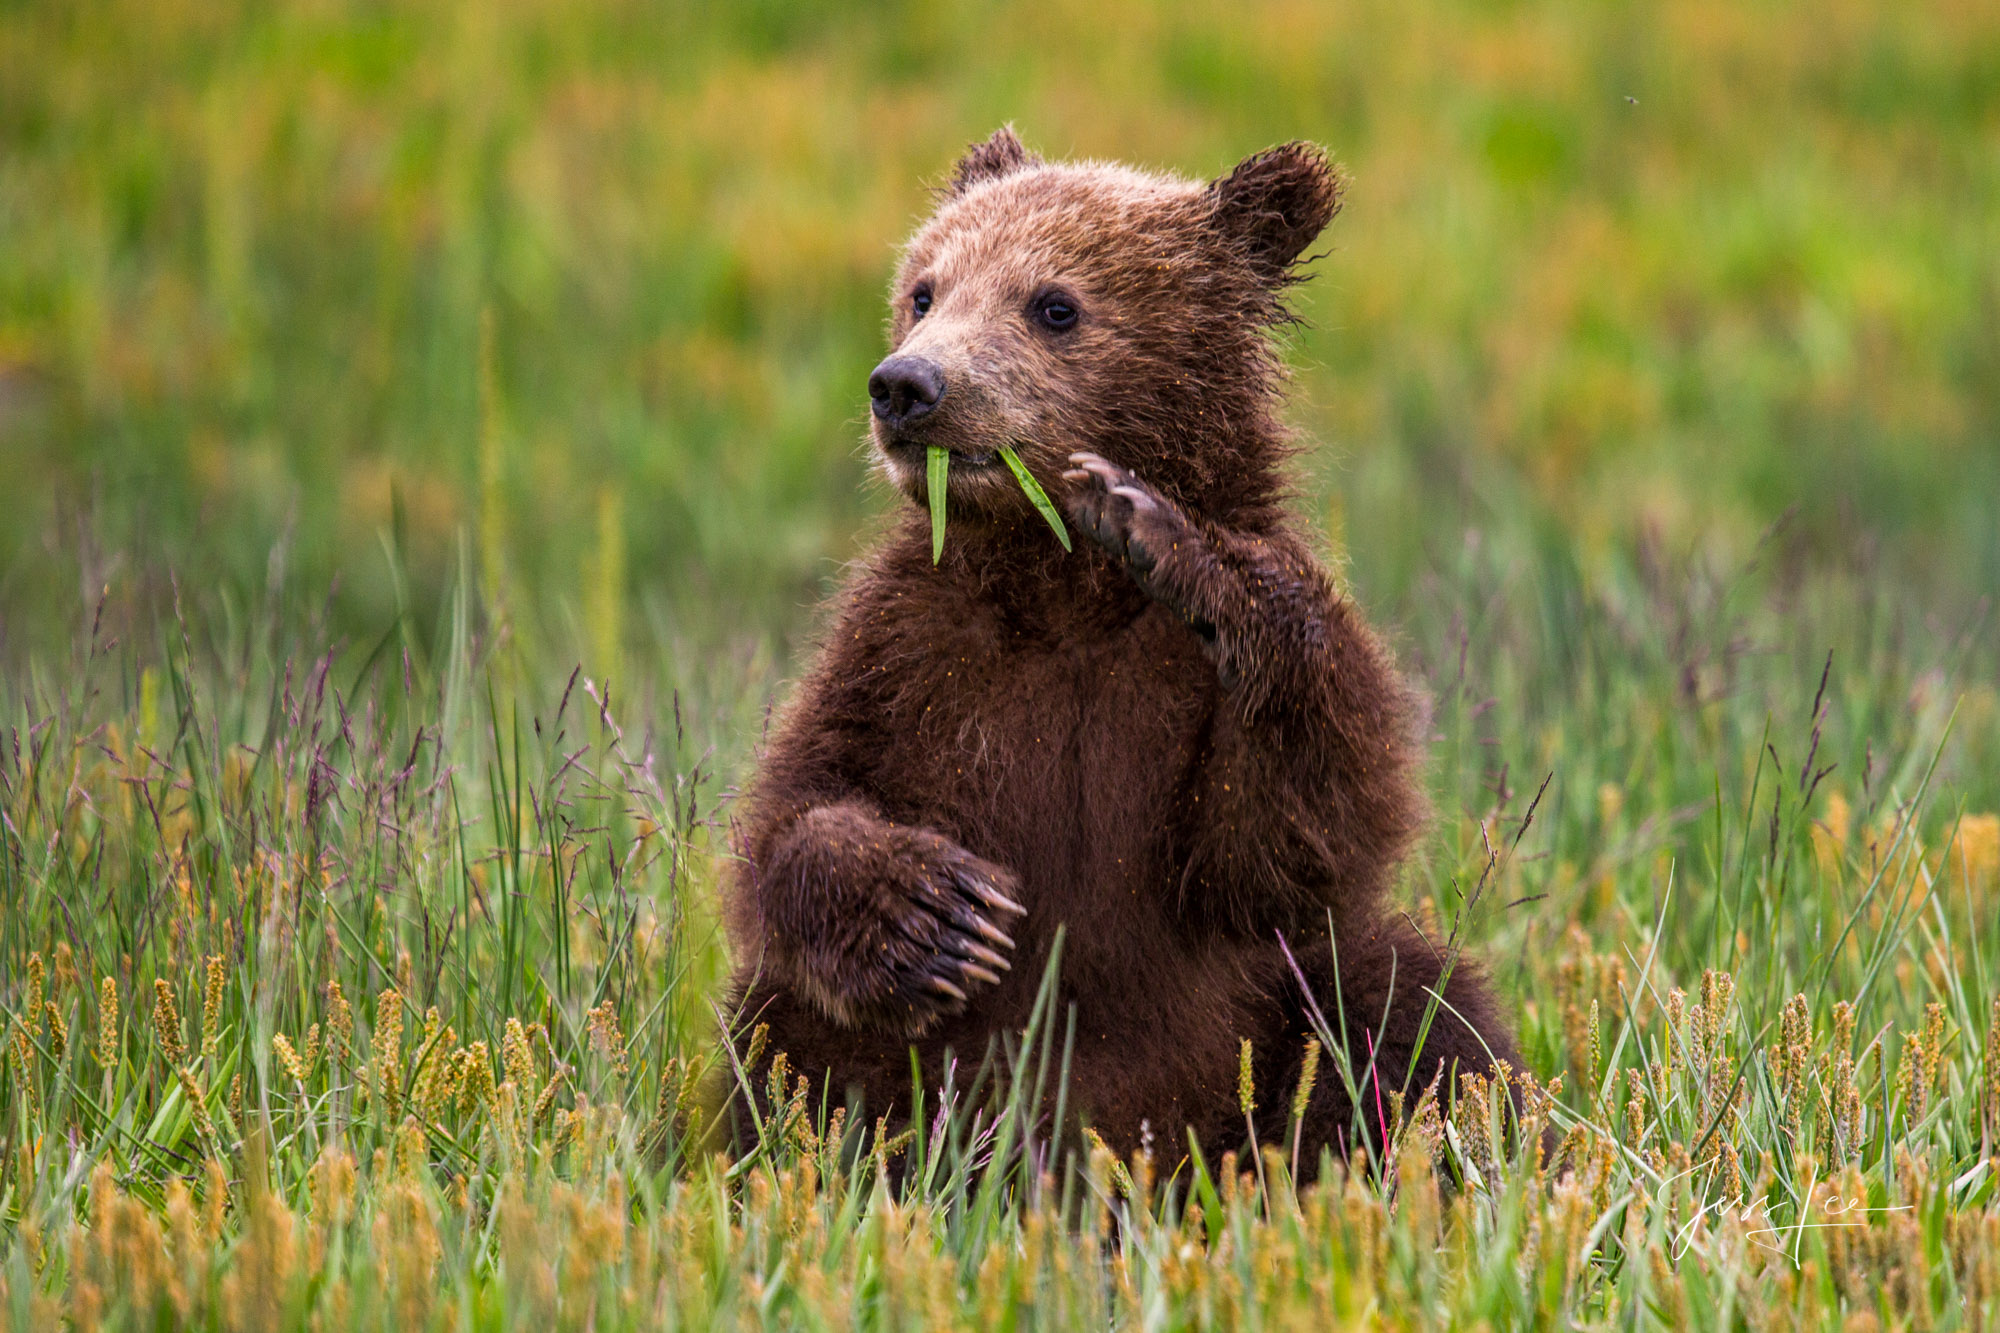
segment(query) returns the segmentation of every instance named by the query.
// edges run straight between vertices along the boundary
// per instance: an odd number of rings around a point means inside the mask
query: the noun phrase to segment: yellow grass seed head
[[[1936,1092],[1946,1036],[1946,1025],[1943,1004],[1934,1001],[1926,1004],[1925,1021],[1922,1035],[1923,1045],[1923,1056],[1920,1070],[1926,1101]]]
[[[221,1031],[221,1012],[224,984],[223,960],[220,955],[211,955],[207,958],[203,1014],[203,1053],[212,1055],[219,1046]]]
[[[1894,1095],[1905,1111],[1907,1124],[1915,1124],[1923,1115],[1926,1088],[1920,1073],[1924,1058],[1923,1039],[1919,1032],[1904,1033],[1901,1054],[1895,1077]]]
[[[53,1057],[59,1061],[66,1051],[68,1036],[66,1025],[59,1010],[53,1001],[44,1001],[44,1009],[50,1050]]]
[[[395,1164],[398,1175],[405,1179],[416,1179],[427,1163],[428,1136],[423,1126],[414,1116],[406,1116],[397,1129],[395,1139]]]
[[[305,1076],[305,1065],[289,1040],[283,1033],[277,1033],[272,1040],[272,1051],[288,1077],[296,1083],[302,1083]]]
[[[1253,1049],[1251,1041],[1246,1038],[1241,1041],[1239,1053],[1238,1092],[1239,1107],[1246,1117],[1253,1113],[1256,1107],[1253,1065]]]
[[[1316,1080],[1321,1050],[1320,1043],[1316,1037],[1307,1040],[1299,1079],[1292,1106],[1292,1119],[1296,1121],[1302,1118],[1307,1108]]]
[[[356,1164],[351,1154],[336,1144],[325,1148],[308,1172],[308,1185],[315,1219],[322,1228],[328,1229],[343,1224],[350,1214],[357,1181]]]
[[[98,1042],[98,1057],[101,1066],[107,1070],[112,1068],[117,1061],[120,1042],[119,1023],[120,1018],[118,993],[115,979],[107,974],[101,980],[99,989]]]
[[[351,1006],[345,997],[338,978],[328,981],[327,1051],[330,1061],[343,1066],[352,1053],[353,1021]]]
[[[43,1009],[43,996],[45,977],[44,963],[38,951],[29,955],[26,968],[28,985],[23,1012],[31,1029],[38,1032]]]
[[[533,1106],[530,1122],[532,1128],[539,1129],[548,1123],[554,1108],[554,1101],[558,1087],[562,1081],[560,1077],[552,1077]]]
[[[606,999],[603,1003],[589,1011],[589,1023],[593,1047],[603,1055],[614,1071],[623,1073],[628,1070],[624,1039],[618,1023],[612,1000]]]
[[[391,1121],[397,1118],[401,1107],[400,1070],[403,1018],[401,993],[393,988],[382,991],[378,998],[375,1022],[371,1036],[370,1069],[373,1075],[376,1093],[383,1116]]]
[[[518,1017],[509,1017],[504,1027],[501,1043],[501,1051],[504,1080],[514,1083],[520,1095],[525,1098],[535,1096],[535,1072],[532,1052],[526,1032]]]
[[[155,995],[154,1024],[156,1037],[160,1050],[170,1066],[178,1066],[185,1055],[185,1049],[181,1033],[181,1020],[173,988],[168,980],[161,978],[154,981]]]
[[[497,1098],[497,1089],[488,1045],[484,1040],[475,1042],[462,1053],[458,1093],[458,1102],[461,1115],[470,1115],[476,1111],[491,1110]]]
[[[457,1043],[455,1030],[444,1029],[438,1008],[433,1005],[426,1012],[417,1046],[419,1061],[411,1082],[413,1102],[419,1114],[433,1119],[449,1100],[456,1085],[453,1056]]]
[[[215,1139],[214,1127],[205,1103],[204,1095],[189,1069],[183,1067],[176,1070],[179,1082],[185,1099],[190,1108],[196,1129],[199,1135],[212,1146]]]

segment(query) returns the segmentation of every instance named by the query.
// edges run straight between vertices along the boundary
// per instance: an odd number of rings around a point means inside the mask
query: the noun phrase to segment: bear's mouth
[[[952,469],[967,468],[975,469],[996,466],[1000,461],[997,448],[978,449],[962,447],[943,441],[929,440],[908,435],[899,435],[886,442],[885,449],[895,459],[921,471],[926,461],[927,449],[933,445],[940,445],[948,450]]]

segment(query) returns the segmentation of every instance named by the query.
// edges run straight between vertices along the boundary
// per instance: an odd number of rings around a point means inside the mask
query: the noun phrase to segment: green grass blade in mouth
[[[932,527],[934,565],[940,560],[945,537],[949,452],[944,446],[930,445],[927,450],[928,495]]]
[[[1014,475],[1024,492],[1051,527],[1065,550],[1072,550],[1071,540],[1061,516],[1042,488],[1019,458],[1012,447],[1002,445],[999,452]]]

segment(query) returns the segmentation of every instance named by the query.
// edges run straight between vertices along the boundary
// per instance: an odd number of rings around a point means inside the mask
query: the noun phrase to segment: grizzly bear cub
[[[1488,989],[1384,900],[1392,872],[1421,825],[1409,695],[1355,607],[1336,591],[1286,513],[1284,464],[1293,447],[1276,415],[1283,372],[1271,339],[1301,255],[1338,211],[1342,181],[1321,149],[1297,142],[1254,155],[1209,184],[1104,164],[1045,164],[1005,128],[970,150],[904,253],[891,290],[890,354],[868,380],[879,467],[912,503],[847,581],[819,655],[778,720],[738,815],[739,867],[727,892],[742,1017],[837,1105],[858,1093],[867,1116],[907,1114],[915,1059],[934,1097],[949,1058],[978,1062],[995,1037],[1024,1027],[1060,927],[1059,1003],[1075,1017],[1067,1105],[1122,1153],[1149,1131],[1169,1151],[1193,1133],[1211,1159],[1247,1138],[1238,1098],[1239,1042],[1253,1041],[1261,1141],[1289,1140],[1291,1100],[1316,1014],[1343,1047],[1318,1077],[1302,1125],[1307,1164],[1380,1128],[1388,1094],[1514,1058]],[[1066,552],[998,455],[1009,445],[1086,540]],[[949,450],[948,534],[936,564],[925,500],[928,447]]]

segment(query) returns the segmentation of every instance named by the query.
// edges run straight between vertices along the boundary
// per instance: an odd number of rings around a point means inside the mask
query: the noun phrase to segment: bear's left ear
[[[1295,141],[1250,156],[1209,185],[1212,222],[1249,260],[1266,282],[1282,282],[1292,265],[1339,211],[1344,181],[1322,148],[1308,142]]]
[[[1041,159],[1027,150],[1009,124],[998,129],[988,140],[972,144],[958,162],[946,191],[949,196],[960,196],[973,186],[984,181],[999,179],[1030,166],[1039,164]]]

